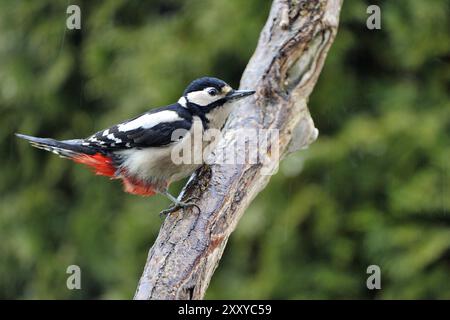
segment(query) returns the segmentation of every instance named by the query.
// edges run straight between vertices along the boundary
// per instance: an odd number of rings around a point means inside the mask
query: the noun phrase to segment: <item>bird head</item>
[[[206,113],[229,102],[237,100],[251,95],[256,92],[252,90],[234,90],[232,87],[222,80],[211,77],[204,77],[195,80],[188,85],[179,101],[179,103],[188,107],[192,105]]]

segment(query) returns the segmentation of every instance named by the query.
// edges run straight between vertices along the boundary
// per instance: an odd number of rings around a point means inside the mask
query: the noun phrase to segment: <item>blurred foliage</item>
[[[249,208],[230,240],[222,261],[211,283],[207,298],[313,298],[450,298],[450,202],[449,181],[450,135],[450,3],[446,0],[422,1],[400,0],[396,1],[344,1],[339,32],[309,105],[320,134],[318,141],[307,150],[289,156],[282,164],[279,172]],[[67,1],[0,1],[0,238],[0,298],[126,299],[132,297],[149,249],[157,234],[161,221],[157,213],[169,204],[163,197],[144,198],[123,194],[120,183],[92,176],[86,169],[32,148],[12,136],[14,132],[61,138],[82,137],[155,106],[174,102],[189,81],[203,75],[218,76],[237,86],[242,72],[255,47],[270,7],[270,0],[137,0],[73,1],[82,9],[82,31],[65,28]],[[366,7],[376,2],[382,7],[382,29],[371,31],[366,28]],[[82,290],[69,291],[66,287],[66,267],[74,263],[82,268]],[[382,291],[369,291],[366,287],[366,268],[372,264],[380,265],[382,275]]]

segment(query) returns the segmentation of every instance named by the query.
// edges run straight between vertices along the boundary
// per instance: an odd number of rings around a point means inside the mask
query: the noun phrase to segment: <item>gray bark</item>
[[[257,48],[242,76],[240,88],[257,90],[253,98],[243,99],[233,111],[224,130],[225,136],[219,143],[216,150],[234,143],[238,128],[275,129],[280,133],[277,145],[269,143],[267,157],[278,148],[281,158],[289,152],[306,147],[316,139],[318,134],[307,108],[307,102],[319,76],[329,49],[336,35],[342,0],[274,0],[267,22],[261,33]],[[228,165],[219,164],[205,165],[192,176],[182,193],[184,199],[194,196],[201,198],[196,202],[201,209],[201,214],[194,208],[172,213],[165,219],[155,243],[149,252],[147,261],[134,298],[139,299],[202,299],[222,255],[228,239],[248,206],[258,193],[266,186],[270,179],[266,168],[276,169],[278,161],[273,161],[265,165],[251,163]],[[238,154],[249,154],[248,145],[238,146]]]

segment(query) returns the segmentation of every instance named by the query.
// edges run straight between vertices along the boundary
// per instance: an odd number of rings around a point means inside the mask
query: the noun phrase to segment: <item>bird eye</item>
[[[218,94],[218,90],[214,88],[210,89],[209,88],[208,92],[210,96],[214,96]]]

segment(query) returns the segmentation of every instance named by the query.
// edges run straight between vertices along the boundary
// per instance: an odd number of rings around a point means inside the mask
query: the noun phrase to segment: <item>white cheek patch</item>
[[[208,93],[208,90],[212,88],[205,88],[204,90],[200,91],[191,92],[187,94],[187,100],[192,103],[196,104],[200,106],[206,106],[220,99],[221,97],[220,95],[212,96]]]
[[[149,114],[145,114],[129,122],[122,124],[118,126],[118,130],[123,132],[126,131],[130,131],[141,127],[147,129],[153,127],[159,123],[168,122],[175,122],[173,121],[184,120],[174,111],[167,110]]]

